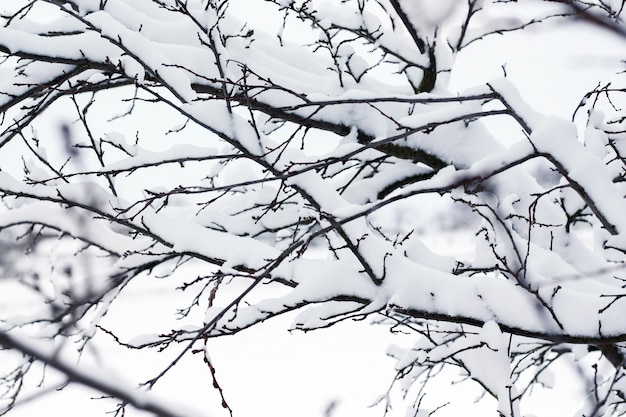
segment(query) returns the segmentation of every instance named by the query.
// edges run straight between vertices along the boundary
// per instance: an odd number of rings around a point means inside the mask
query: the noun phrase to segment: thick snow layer
[[[597,344],[626,340],[623,318],[624,293],[621,268],[626,242],[621,121],[605,122],[602,112],[590,112],[588,127],[534,111],[508,77],[486,82],[460,96],[445,90],[447,73],[463,46],[494,26],[506,31],[519,24],[521,17],[486,22],[465,32],[449,28],[465,12],[489,7],[489,2],[398,0],[412,28],[385,2],[280,1],[263,3],[286,17],[278,37],[264,32],[270,23],[247,26],[231,8],[251,3],[189,1],[111,0],[103,2],[76,0],[58,8],[59,17],[36,23],[19,16],[0,30],[1,50],[16,56],[0,63],[0,104],[4,116],[0,176],[0,273],[38,295],[32,312],[4,310],[0,322],[44,339],[111,337],[101,326],[128,284],[151,277],[183,288],[189,306],[177,311],[188,320],[164,328],[158,315],[139,302],[129,321],[145,316],[147,323],[123,341],[130,345],[186,345],[197,354],[210,351],[211,338],[236,333],[277,316],[290,314],[291,328],[305,331],[327,327],[349,318],[382,317],[410,330],[414,348],[389,350],[397,360],[398,382],[408,390],[442,363],[458,366],[497,399],[500,415],[520,416],[515,380],[526,344]],[[0,329],[0,333],[44,359],[55,360],[62,372],[77,372],[78,380],[124,396],[137,405],[159,403],[130,384],[112,385],[112,378],[53,355],[57,346]],[[437,247],[423,231],[466,235],[463,247]],[[487,130],[491,117],[511,119],[517,143]],[[416,91],[431,66],[437,64],[436,86],[432,92]],[[313,45],[289,36],[292,26],[309,30]],[[48,108],[63,111],[62,120],[49,121]],[[110,88],[123,84],[124,98],[118,100]],[[411,409],[412,415],[427,415],[429,407]],[[579,349],[571,348],[573,359],[586,359]],[[548,386],[554,382],[547,371],[540,380]],[[189,274],[184,264],[193,263],[198,269]],[[596,238],[587,240],[583,223]],[[103,113],[115,109],[114,121]]]

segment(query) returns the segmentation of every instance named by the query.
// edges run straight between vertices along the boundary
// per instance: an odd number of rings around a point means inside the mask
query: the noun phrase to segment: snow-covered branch
[[[506,1],[346,0],[330,6],[325,0],[248,0],[249,8],[227,0],[68,0],[17,0],[0,17],[0,200],[0,302],[22,295],[33,302],[18,313],[0,309],[0,345],[29,357],[0,378],[7,410],[13,407],[32,363],[41,362],[62,372],[70,382],[81,383],[132,406],[164,417],[184,414],[129,384],[121,385],[55,353],[53,343],[76,342],[78,354],[85,355],[104,338],[122,348],[179,350],[152,373],[146,387],[157,385],[190,354],[202,352],[222,402],[227,403],[206,348],[212,339],[234,334],[280,315],[297,313],[293,328],[305,331],[327,327],[353,318],[368,319],[415,337],[413,348],[389,350],[398,361],[396,382],[406,391],[429,384],[441,368],[455,367],[497,400],[500,415],[515,417],[534,387],[545,386],[557,359],[598,355],[579,372],[594,399],[587,408],[597,415],[624,415],[624,342],[626,223],[626,178],[625,117],[620,107],[626,88],[602,82],[581,101],[571,122],[534,111],[507,78],[492,80],[462,93],[451,92],[446,82],[459,54],[469,53],[484,39],[583,16],[591,22],[622,31],[623,2],[538,2],[533,8]],[[177,302],[172,312],[187,324],[156,324],[157,333],[136,338],[124,335],[124,324],[107,318],[136,282],[173,283]],[[428,238],[444,231],[467,238],[464,250],[432,246]],[[507,131],[489,131],[490,122],[506,118]]]

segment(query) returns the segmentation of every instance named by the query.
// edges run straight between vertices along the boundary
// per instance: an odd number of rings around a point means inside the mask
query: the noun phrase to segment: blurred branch
[[[102,370],[90,369],[75,365],[62,358],[52,345],[43,349],[40,342],[26,341],[24,337],[20,337],[10,332],[0,330],[0,344],[6,348],[13,349],[33,358],[62,373],[71,381],[93,389],[99,392],[119,399],[139,410],[149,412],[161,417],[188,417],[195,414],[189,412],[188,407],[184,407],[182,412],[181,407],[170,404],[156,398],[156,395],[146,392],[140,393],[135,386],[128,385],[117,378],[108,377],[103,374]]]

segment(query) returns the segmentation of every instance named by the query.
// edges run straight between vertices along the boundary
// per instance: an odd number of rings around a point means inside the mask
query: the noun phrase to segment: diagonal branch
[[[148,392],[141,392],[134,386],[123,382],[118,379],[105,378],[100,370],[95,369],[88,371],[62,358],[52,346],[45,348],[6,331],[0,330],[0,344],[6,348],[15,350],[33,358],[66,375],[71,382],[78,383],[120,400],[137,408],[161,417],[179,417],[202,416],[198,413],[191,413],[188,407],[183,407],[172,405],[165,401],[160,400],[156,395]]]

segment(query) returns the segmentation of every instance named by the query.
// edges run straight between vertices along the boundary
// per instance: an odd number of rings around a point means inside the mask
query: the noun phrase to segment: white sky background
[[[382,416],[382,407],[366,409],[392,382],[394,361],[386,357],[384,353],[391,339],[385,328],[362,322],[345,322],[328,329],[305,334],[287,332],[292,317],[282,317],[245,331],[235,336],[210,341],[211,353],[220,383],[236,417],[283,416],[322,417],[329,402],[338,401],[332,417]],[[626,41],[606,32],[578,25],[569,27],[552,25],[477,42],[459,55],[451,77],[450,88],[458,91],[503,76],[502,65],[506,65],[507,76],[517,86],[526,102],[537,111],[569,118],[583,94],[593,88],[598,80],[609,81],[620,68],[619,62],[626,54]],[[192,369],[203,365],[199,356],[186,359],[157,389],[175,400],[202,410],[209,416],[227,416],[221,408],[208,371]],[[151,332],[147,327],[156,320],[171,321],[171,311],[163,311],[157,302],[171,284],[164,280],[162,289],[156,289],[154,280],[133,283],[129,293],[111,312],[108,320],[123,320],[129,323],[128,335]],[[98,394],[71,387],[60,393],[54,392],[31,403],[16,408],[10,415],[20,417],[47,414],[67,416],[101,415],[111,409],[111,402],[86,400],[86,396]],[[104,361],[112,363],[130,379],[145,380],[159,369],[153,361],[164,363],[163,354],[153,355],[146,351],[111,358],[102,350]],[[442,396],[431,400],[434,406],[450,400],[452,404],[434,415],[439,417],[461,415],[472,416],[452,388],[444,386],[438,391]],[[577,407],[576,402],[547,396],[542,402],[557,415],[570,415]],[[449,234],[424,237],[441,251],[449,250],[451,244],[462,245]],[[496,415],[494,402],[485,401],[484,407],[474,409],[477,416]],[[185,381],[186,371],[191,375],[204,375],[203,379],[172,386],[168,381]],[[388,416],[404,416],[404,404],[396,397],[395,409]],[[490,125],[494,132],[500,133],[509,125],[505,119]],[[431,209],[414,215],[438,216]],[[465,393],[470,402],[479,391]],[[168,355],[176,354],[181,347],[174,347]],[[510,140],[504,135],[497,135],[504,141]],[[0,315],[3,309],[15,306],[0,306]],[[563,379],[569,378],[564,367]],[[268,18],[259,13],[260,20]],[[547,401],[555,402],[551,408]],[[409,345],[410,339],[402,340]]]

